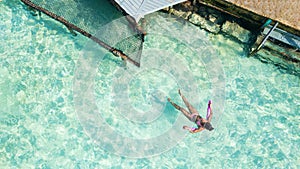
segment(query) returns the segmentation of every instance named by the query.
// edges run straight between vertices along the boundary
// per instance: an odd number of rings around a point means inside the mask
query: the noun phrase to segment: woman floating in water
[[[197,128],[185,126],[183,126],[183,129],[189,130],[192,134],[193,133],[199,132],[205,129],[211,131],[214,129],[210,123],[210,122],[212,118],[212,110],[210,106],[211,105],[211,101],[209,101],[208,106],[206,119],[202,118],[199,114],[197,110],[193,107],[181,93],[180,90],[178,90],[179,94],[182,98],[189,111],[188,111],[185,109],[172,102],[170,98],[168,98],[168,100],[176,109],[181,111],[189,120],[197,124]]]

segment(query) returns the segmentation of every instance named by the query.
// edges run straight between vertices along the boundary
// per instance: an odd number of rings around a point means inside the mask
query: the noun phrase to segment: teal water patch
[[[50,167],[54,165],[53,157],[47,156],[57,149],[62,152],[66,149],[61,143],[70,139],[63,137],[69,133],[73,135],[82,135],[82,129],[79,125],[75,127],[71,124],[77,124],[75,120],[70,120],[70,116],[75,118],[77,116],[71,113],[73,109],[72,104],[72,90],[65,90],[65,86],[72,86],[72,79],[76,58],[81,49],[80,45],[86,41],[83,37],[77,35],[76,39],[70,35],[66,29],[56,29],[64,27],[51,19],[43,15],[43,18],[33,17],[19,1],[5,1],[1,3],[1,11],[5,11],[1,18],[1,30],[3,29],[4,33],[1,32],[1,39],[7,39],[1,42],[1,71],[0,93],[1,99],[0,105],[1,118],[0,122],[1,128],[1,166],[5,168],[19,168]],[[68,142],[73,146],[77,145],[76,143]],[[49,28],[44,27],[49,24]]]
[[[218,121],[213,121],[213,125],[217,126],[213,132],[204,131],[201,133],[188,135],[174,147],[154,157],[136,159],[117,156],[110,152],[103,150],[100,146],[87,136],[75,112],[73,93],[73,80],[78,58],[87,39],[81,36],[74,37],[60,24],[44,15],[40,18],[32,16],[19,1],[9,1],[5,0],[0,2],[1,19],[0,26],[0,49],[0,147],[0,167],[5,168],[194,168],[198,167],[217,168],[299,168],[299,136],[300,85],[299,77],[283,73],[271,64],[264,64],[253,58],[247,58],[242,45],[220,35],[212,35],[204,32],[200,35],[209,38],[218,56],[222,61],[226,76],[226,103],[224,111]],[[95,95],[106,107],[105,121],[127,136],[139,138],[143,137],[150,138],[160,134],[161,130],[168,129],[176,118],[182,115],[172,107],[164,99],[166,113],[151,127],[140,130],[130,123],[125,121],[113,104],[105,104],[110,98],[106,97],[112,88],[113,76],[114,71],[121,69],[125,71],[120,60],[107,55],[98,67],[98,74],[95,79],[96,83]],[[203,62],[197,60],[195,53],[181,43],[169,37],[156,35],[162,32],[145,37],[145,53],[152,48],[165,49],[172,49],[171,53],[181,58],[193,73],[199,85],[204,87],[206,95],[194,102],[193,95],[187,97],[195,103],[201,115],[205,114],[211,84],[207,81],[211,78],[207,72],[213,67],[203,68]],[[167,76],[162,72],[153,71],[140,75],[138,79],[130,82],[133,103],[137,109],[151,110],[151,103],[147,102],[150,95],[142,90],[160,87],[170,90],[170,95],[178,104],[183,105],[177,93],[178,86],[174,87],[175,80]],[[160,27],[167,28],[164,15],[157,13],[149,15],[147,22],[150,27]],[[177,130],[181,131],[181,125],[194,125],[188,121],[184,121]],[[182,29],[174,29],[173,32],[178,35],[183,34]],[[207,44],[199,40],[199,47]],[[182,25],[174,20],[173,25]],[[201,93],[200,87],[195,93]],[[213,101],[213,108],[218,107]],[[164,56],[158,52],[156,56]],[[137,90],[135,86],[143,86]],[[160,62],[162,66],[168,63]],[[191,29],[200,29],[195,26]],[[128,64],[130,72],[132,67]],[[164,78],[169,83],[164,83]],[[199,139],[207,136],[207,139]]]

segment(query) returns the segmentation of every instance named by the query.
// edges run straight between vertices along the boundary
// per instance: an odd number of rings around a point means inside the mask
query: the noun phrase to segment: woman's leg
[[[199,114],[197,110],[189,103],[185,97],[185,96],[182,95],[180,89],[178,90],[180,97],[181,95],[182,99],[189,110],[191,114]]]
[[[191,121],[193,120],[193,118],[192,114],[191,114],[186,110],[183,108],[179,106],[175,103],[170,100],[170,98],[168,98],[168,100],[176,109],[180,111]]]

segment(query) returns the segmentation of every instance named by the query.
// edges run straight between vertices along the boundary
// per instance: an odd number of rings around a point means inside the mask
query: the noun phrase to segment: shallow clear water
[[[254,58],[247,58],[241,44],[221,35],[212,35],[196,27],[190,26],[185,27],[178,21],[161,14],[156,13],[146,17],[146,25],[149,33],[145,41],[141,68],[136,68],[128,62],[126,70],[121,61],[100,49],[94,50],[104,56],[94,66],[95,73],[91,83],[95,84],[93,94],[99,117],[120,136],[140,141],[151,140],[159,146],[151,152],[142,152],[148,157],[140,158],[131,158],[138,156],[134,149],[147,149],[144,145],[121,140],[113,135],[94,136],[88,122],[84,121],[74,99],[74,93],[85,90],[76,88],[76,78],[80,79],[78,72],[82,59],[86,54],[88,39],[80,35],[73,37],[62,25],[43,15],[42,18],[32,16],[21,2],[4,0],[0,4],[0,118],[0,167],[5,168],[195,168],[199,167],[218,168],[299,168],[300,122],[299,114],[300,106],[300,77],[284,73],[272,64],[264,64]],[[213,132],[206,131],[192,135],[182,130],[181,125],[193,125],[166,102],[166,96],[170,97],[179,104],[184,105],[177,93],[179,87],[204,117],[208,99],[212,99],[215,116],[212,122],[215,127]],[[222,61],[220,67],[211,67],[207,59],[210,54]],[[170,134],[164,131],[173,131],[169,146],[154,140],[165,139],[158,137]],[[220,100],[214,89],[220,87],[216,83],[225,84],[225,96]],[[112,138],[113,148],[107,147],[107,142],[101,142],[103,138]],[[220,72],[217,78],[211,73],[215,70],[224,70],[225,79]],[[190,32],[195,33],[192,39],[186,37]],[[118,156],[127,150],[132,151],[124,156]],[[124,83],[128,93],[122,95]],[[121,105],[125,99],[129,103]],[[114,149],[124,147],[124,151]],[[198,46],[188,46],[192,43]],[[126,111],[129,107],[133,111]],[[117,98],[128,97],[122,100]]]

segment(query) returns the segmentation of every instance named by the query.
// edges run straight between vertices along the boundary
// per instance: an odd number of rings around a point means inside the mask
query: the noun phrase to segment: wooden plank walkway
[[[300,30],[300,0],[217,0],[220,1],[226,1],[257,14],[273,20],[288,26],[294,29],[299,30]]]

